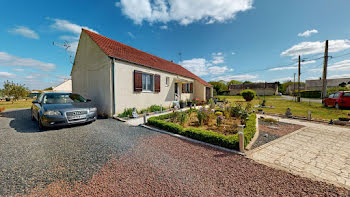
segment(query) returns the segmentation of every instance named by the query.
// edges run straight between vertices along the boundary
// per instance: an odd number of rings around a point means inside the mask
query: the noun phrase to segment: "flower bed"
[[[238,134],[237,132],[233,134],[226,135],[222,133],[209,130],[205,130],[200,128],[188,127],[169,121],[175,118],[175,117],[179,115],[175,112],[176,113],[172,113],[155,117],[148,118],[148,124],[155,127],[174,133],[178,134],[198,140],[212,144],[220,146],[231,149],[239,150],[239,145]],[[248,118],[249,119],[245,121],[246,125],[244,129],[245,147],[253,137],[256,131],[256,114],[250,114]],[[186,112],[180,112],[183,113],[188,113]],[[193,111],[188,112],[192,113]]]

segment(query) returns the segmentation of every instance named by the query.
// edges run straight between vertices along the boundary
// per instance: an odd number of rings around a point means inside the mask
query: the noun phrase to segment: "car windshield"
[[[43,100],[43,104],[62,104],[75,103],[86,102],[86,99],[81,96],[77,94],[45,94]]]

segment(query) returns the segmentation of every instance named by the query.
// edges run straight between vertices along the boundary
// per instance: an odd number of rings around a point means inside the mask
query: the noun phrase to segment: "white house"
[[[52,91],[55,92],[65,92],[69,93],[72,92],[72,80],[70,79],[66,80],[63,80],[65,81],[55,87],[52,88]]]
[[[85,29],[84,28],[81,34],[71,74],[72,80],[72,89],[74,93],[78,93],[87,98],[91,99],[98,108],[99,114],[105,114],[111,116],[121,113],[127,108],[131,108],[144,109],[154,104],[168,107],[172,105],[174,101],[185,100],[197,98],[200,100],[207,100],[213,96],[213,89],[211,85],[186,69],[179,65],[108,38]]]

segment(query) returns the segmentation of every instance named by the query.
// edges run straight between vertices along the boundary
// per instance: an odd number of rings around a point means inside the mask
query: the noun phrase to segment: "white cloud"
[[[4,52],[0,52],[0,66],[22,67],[28,67],[41,70],[44,71],[50,71],[56,68],[55,64],[42,62],[40,61],[29,58],[23,58],[8,54],[9,53]]]
[[[291,70],[298,69],[297,65],[299,64],[297,63],[293,64],[297,66],[292,66],[278,67],[269,69],[269,71],[276,71],[287,70]],[[301,62],[301,65],[311,64],[317,62],[314,60],[311,60],[307,61]]]
[[[344,78],[350,78],[350,74],[341,74],[337,75],[332,75],[326,78],[329,79]]]
[[[230,69],[226,66],[210,66],[212,65],[210,62],[203,58],[192,58],[194,59],[186,60],[185,60],[179,63],[181,65],[190,71],[199,76],[203,76],[211,74],[220,74],[224,73],[228,71],[233,71],[233,69]]]
[[[124,15],[134,21],[135,24],[140,24],[144,21],[151,23],[159,22],[162,23],[166,23],[174,20],[182,25],[187,25],[194,22],[201,21],[208,24],[211,24],[215,22],[223,22],[234,19],[237,13],[246,11],[252,8],[253,0],[222,0],[218,1],[208,0],[199,0],[195,1],[181,0],[121,0],[120,2],[116,2],[115,6],[121,9]]]
[[[222,74],[230,70],[226,67],[228,66],[218,67],[220,66],[213,66],[208,68],[209,73],[214,74]],[[232,69],[231,71],[233,71]]]
[[[268,70],[270,71],[274,71],[289,70],[293,70],[299,68],[295,66],[288,66],[286,67],[278,67],[270,69]]]
[[[253,75],[246,74],[242,75],[229,75],[216,77],[211,80],[218,81],[222,80],[225,81],[229,81],[233,80],[244,81],[258,78],[258,75]]]
[[[10,78],[14,78],[16,75],[12,73],[6,72],[0,72],[0,77],[5,78],[5,79],[8,78],[9,79]]]
[[[168,30],[168,26],[166,25],[162,25],[161,27],[160,25],[160,29],[166,30],[167,28]]]
[[[224,63],[224,57],[222,52],[218,52],[216,53],[212,53],[212,56],[213,60],[211,61],[213,65],[214,64],[219,64]]]
[[[290,77],[283,77],[285,78],[280,78],[274,79],[271,81],[278,82],[276,81],[282,82],[294,80],[294,78]]]
[[[202,58],[192,58],[194,59],[186,60],[185,60],[179,63],[181,65],[190,71],[199,76],[203,76],[208,74],[207,69],[207,63],[206,59]]]
[[[130,37],[134,39],[135,38],[136,38],[134,34],[130,32],[127,32]]]
[[[293,46],[285,51],[281,53],[281,56],[291,56],[295,58],[299,55],[307,55],[323,53],[324,52],[325,42],[317,41],[315,42],[302,42]],[[337,52],[350,48],[350,40],[329,40],[329,52]]]
[[[23,72],[24,70],[25,69],[18,68],[17,69],[13,69],[14,71],[19,72]]]
[[[71,21],[60,19],[50,19],[55,22],[50,27],[57,30],[61,31],[68,32],[79,35],[81,32],[82,28],[92,31],[96,33],[98,33],[98,32],[86,26],[82,26],[69,22]]]
[[[67,50],[70,52],[75,53],[78,46],[78,43],[82,29],[82,28],[98,33],[97,31],[90,28],[86,26],[83,26],[72,23],[70,21],[61,19],[50,19],[50,18],[48,19],[54,21],[54,23],[50,25],[50,27],[56,30],[66,32],[74,34],[72,35],[63,35],[58,38],[62,40],[68,41],[69,47]],[[65,48],[67,48],[63,46],[61,46],[59,47]]]
[[[233,52],[230,54],[234,55],[237,53]]]
[[[328,66],[327,70],[332,71],[349,71],[350,69],[350,60],[342,60],[344,61],[337,62]]]
[[[8,32],[14,34],[21,35],[28,38],[35,39],[39,39],[39,35],[33,30],[30,29],[30,28],[23,26],[18,26],[14,28],[9,30]]]
[[[318,30],[314,29],[310,30],[308,30],[302,33],[299,33],[298,36],[301,37],[308,37],[312,34],[317,34],[318,32]]]

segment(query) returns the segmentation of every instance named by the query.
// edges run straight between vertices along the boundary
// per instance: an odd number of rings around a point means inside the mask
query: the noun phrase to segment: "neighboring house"
[[[64,92],[71,93],[72,91],[72,80],[70,79],[66,80],[63,81],[65,82],[63,82],[57,86],[52,88],[52,92]]]
[[[80,38],[71,74],[74,93],[78,93],[87,98],[91,99],[98,108],[99,114],[104,114],[111,116],[121,113],[127,108],[131,108],[144,109],[152,105],[161,105],[165,107],[171,107],[174,101],[185,100],[196,98],[200,100],[207,100],[213,96],[213,86],[181,66],[172,62],[166,60],[121,43],[87,30],[83,29]]]
[[[239,95],[242,90],[246,89],[250,89],[255,91],[257,95],[264,96],[262,95],[268,96],[273,95],[277,95],[278,93],[278,84],[276,83],[241,83],[243,84],[238,84],[230,85],[229,87],[230,95]]]
[[[343,86],[347,86],[345,85],[350,84],[350,78],[339,78],[335,79],[327,79],[327,88]],[[319,80],[306,80],[306,89],[309,90],[322,90],[322,79],[317,79]]]
[[[298,84],[296,83],[294,87],[294,84],[289,84],[291,85],[287,86],[285,93],[289,95],[293,95],[293,92],[298,90]],[[304,84],[300,84],[300,90],[305,90],[305,86]]]

